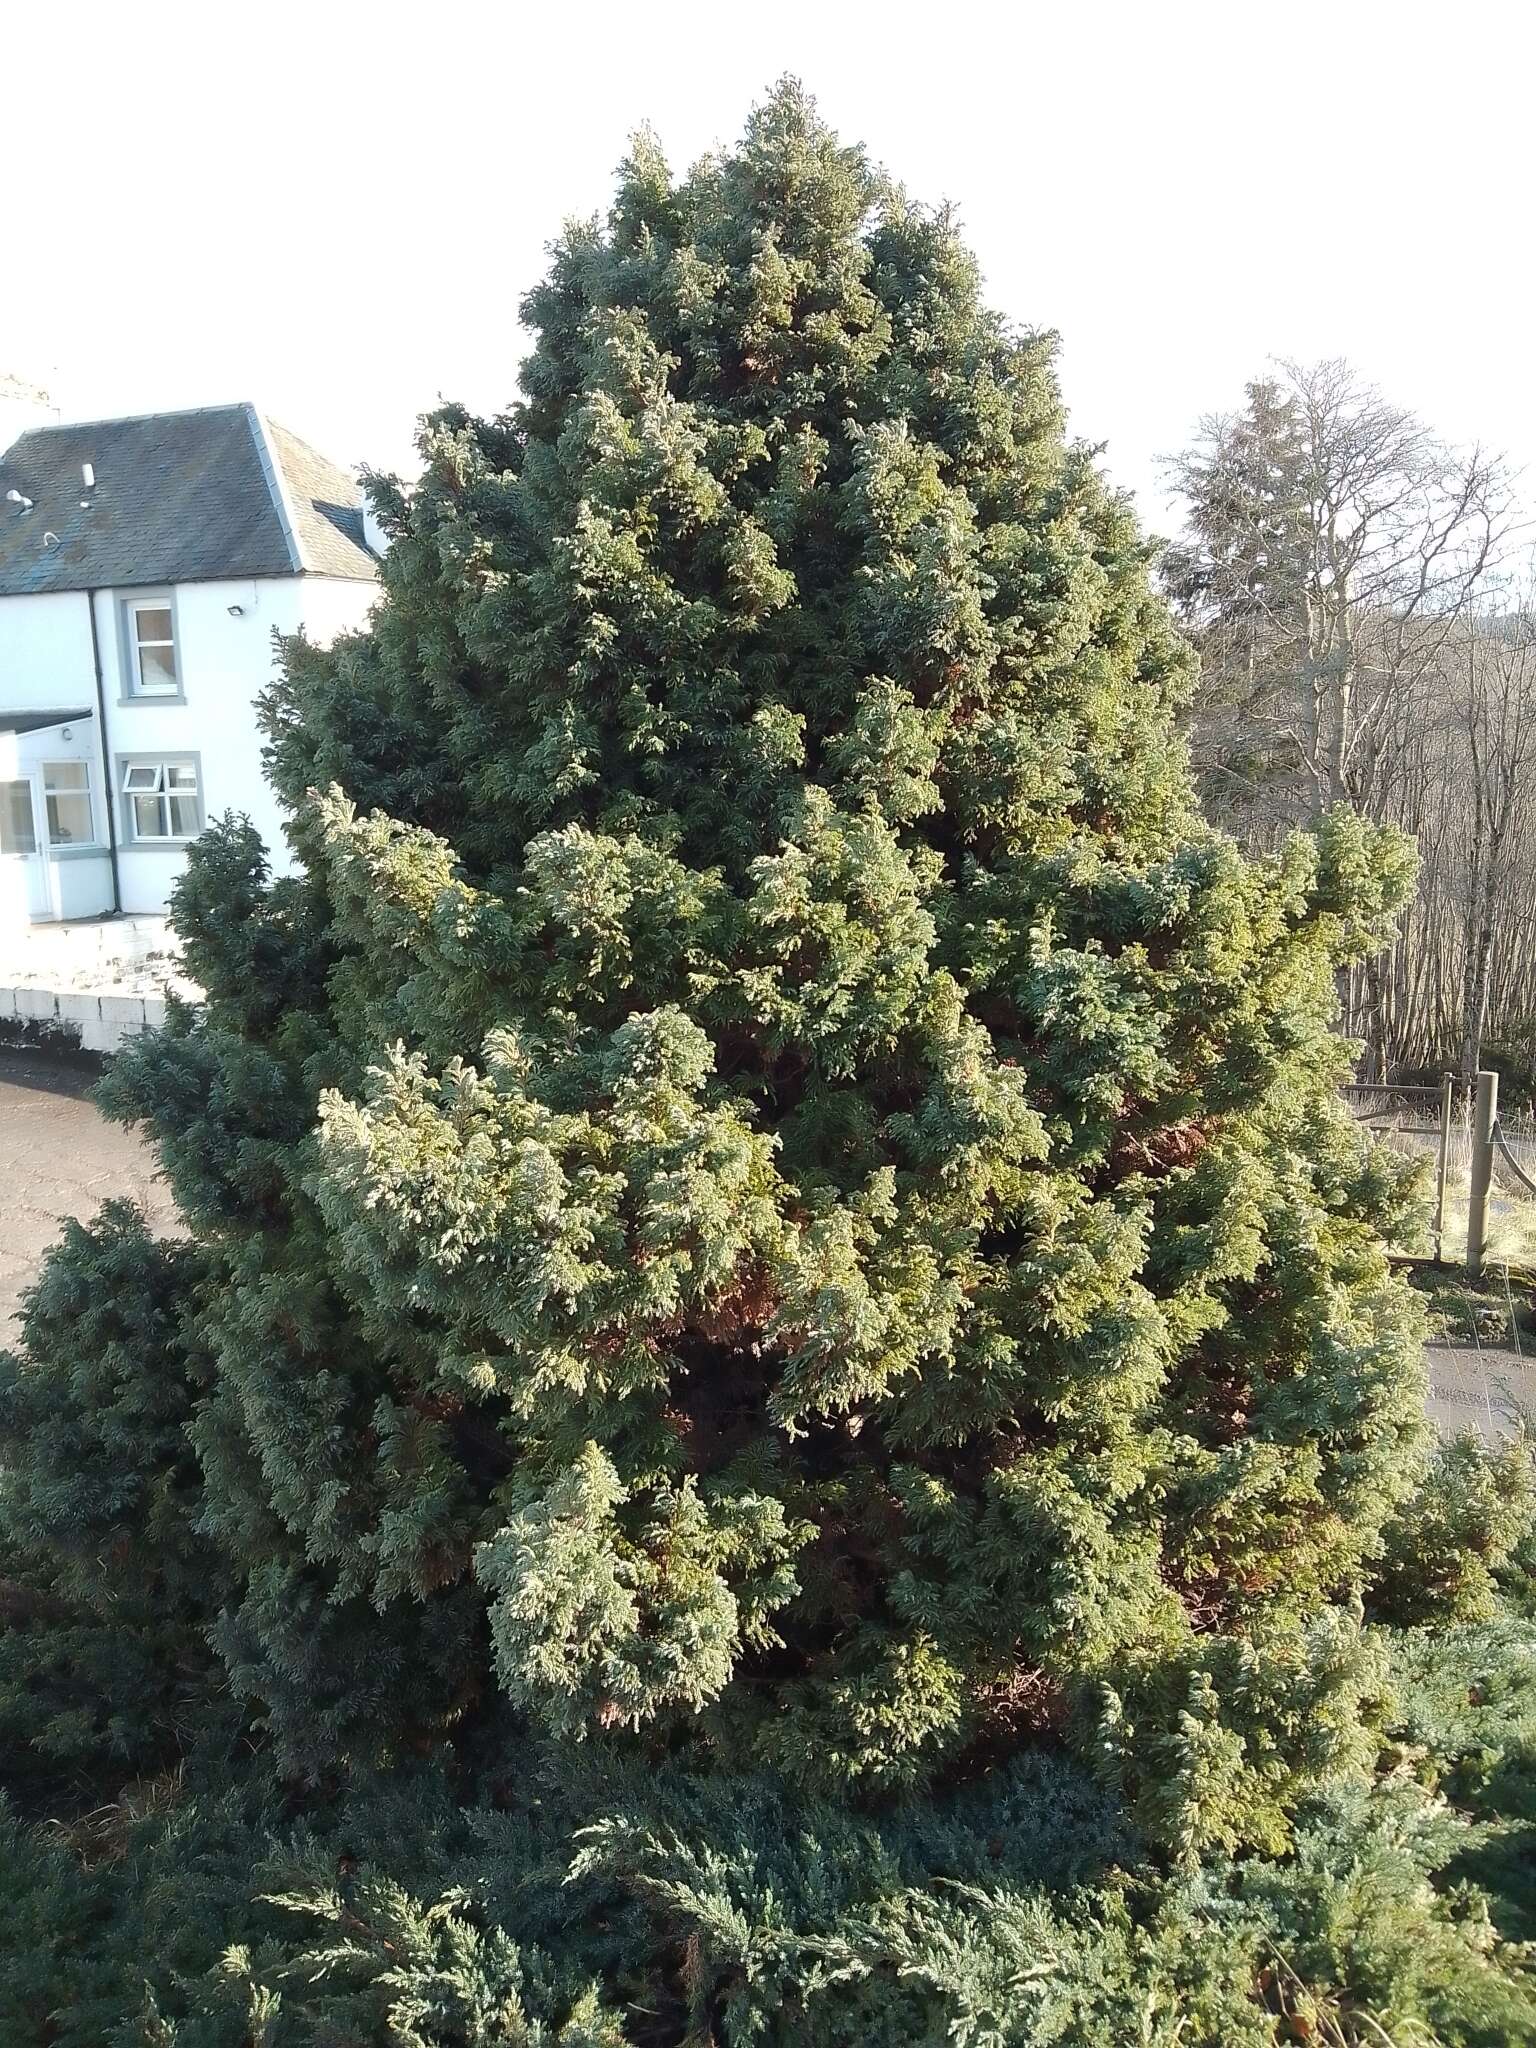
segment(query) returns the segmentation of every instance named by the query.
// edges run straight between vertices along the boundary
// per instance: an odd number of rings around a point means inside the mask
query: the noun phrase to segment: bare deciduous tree
[[[1513,909],[1518,898],[1509,869],[1511,853],[1520,841],[1513,828],[1536,813],[1536,617],[1528,601],[1510,615],[1473,620],[1464,641],[1465,687],[1463,698],[1468,771],[1466,782],[1470,832],[1466,884],[1467,915],[1462,994],[1461,1069],[1469,1077],[1477,1071],[1487,1016],[1491,967],[1502,905]]]
[[[1189,537],[1167,560],[1168,585],[1202,643],[1207,669],[1205,703],[1221,711],[1228,755],[1246,766],[1261,808],[1292,815],[1347,801],[1367,810],[1392,752],[1392,727],[1412,715],[1412,696],[1496,561],[1511,520],[1511,490],[1503,464],[1480,449],[1456,450],[1438,439],[1415,414],[1391,404],[1344,361],[1281,363],[1274,377],[1251,385],[1242,414],[1203,420],[1193,445],[1169,465],[1189,511]]]
[[[1421,843],[1422,885],[1392,958],[1367,964],[1342,990],[1348,1026],[1366,1039],[1374,1070],[1454,1062],[1475,1070],[1488,1024],[1503,1031],[1536,1009],[1536,592],[1500,578],[1514,535],[1513,485],[1504,464],[1480,448],[1454,449],[1339,360],[1284,364],[1250,386],[1241,412],[1203,419],[1192,446],[1168,465],[1189,513],[1186,534],[1164,557],[1164,580],[1201,647],[1204,679],[1194,709],[1194,750],[1212,811],[1258,844],[1341,801],[1412,831]]]

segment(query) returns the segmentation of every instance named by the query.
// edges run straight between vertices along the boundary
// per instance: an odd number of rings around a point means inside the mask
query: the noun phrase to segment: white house
[[[163,912],[190,838],[226,809],[249,814],[281,867],[284,850],[277,802],[263,778],[255,701],[273,673],[273,628],[324,642],[365,620],[376,594],[376,562],[356,481],[246,403],[103,422],[32,425],[0,455],[0,924]]]

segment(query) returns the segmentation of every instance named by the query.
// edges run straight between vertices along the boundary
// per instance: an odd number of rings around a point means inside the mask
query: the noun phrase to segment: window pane
[[[135,611],[136,637],[141,644],[147,642],[170,642],[172,638],[171,612],[169,608],[143,607]]]
[[[200,828],[198,797],[194,794],[172,795],[170,799],[174,833],[178,836],[194,836]]]
[[[48,837],[53,845],[91,844],[94,837],[89,797],[85,793],[69,794],[47,795]]]
[[[167,833],[162,818],[162,800],[156,796],[133,796],[130,800],[133,824],[133,837],[140,839],[166,837]]]
[[[173,650],[168,646],[141,645],[139,649],[140,675],[140,689],[153,693],[174,692],[177,687],[177,676]]]
[[[167,764],[167,776],[168,786],[174,789],[195,790],[197,786],[196,768],[190,763],[173,763]]]
[[[158,789],[162,770],[158,763],[138,763],[127,766],[122,787],[129,794],[152,791]]]
[[[26,781],[12,781],[0,785],[0,853],[29,854],[36,852],[36,844],[30,784]]]
[[[87,764],[78,761],[45,763],[43,771],[46,789],[50,791],[67,791],[84,790],[88,788]]]

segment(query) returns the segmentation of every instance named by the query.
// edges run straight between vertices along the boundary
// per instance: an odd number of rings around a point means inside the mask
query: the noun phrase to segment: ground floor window
[[[198,762],[193,756],[153,758],[131,757],[122,761],[120,788],[124,809],[125,837],[133,842],[180,841],[194,837],[202,829],[203,817]]]
[[[92,810],[88,763],[78,761],[44,762],[42,771],[46,806],[48,839],[52,846],[95,844],[95,831]]]
[[[0,854],[33,854],[38,850],[31,784],[27,779],[0,783]]]

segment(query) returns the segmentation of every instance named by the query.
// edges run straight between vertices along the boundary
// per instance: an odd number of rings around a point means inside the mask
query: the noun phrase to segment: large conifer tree
[[[769,1779],[855,1806],[988,1773],[1031,1744],[1074,1747],[1169,1848],[1282,1843],[1298,1793],[1359,1751],[1375,1673],[1358,1603],[1380,1528],[1413,1481],[1422,1387],[1378,1227],[1399,1196],[1332,1101],[1346,1057],[1330,1032],[1336,966],[1381,939],[1409,876],[1403,847],[1343,815],[1258,863],[1199,821],[1176,723],[1191,663],[1147,581],[1148,550],[1086,450],[1066,440],[1049,336],[1015,334],[983,306],[976,267],[949,219],[912,204],[782,87],[733,149],[676,183],[649,140],[635,145],[607,222],[570,229],[526,312],[537,341],[510,414],[430,418],[413,491],[375,483],[393,539],[374,628],[324,652],[293,644],[270,706],[273,776],[292,809],[299,873],[275,883],[250,828],[229,820],[194,847],[176,914],[206,1005],[118,1061],[110,1102],[154,1132],[199,1249],[182,1280],[201,1544],[218,1555],[211,1633],[231,1685],[300,1779],[447,1749],[514,1779],[537,1759]]]

